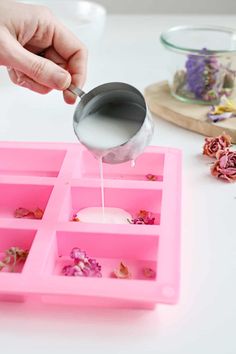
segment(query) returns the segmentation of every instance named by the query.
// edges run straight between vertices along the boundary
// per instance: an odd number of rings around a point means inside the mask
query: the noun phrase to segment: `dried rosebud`
[[[25,208],[19,207],[21,208],[17,208],[15,211],[15,214],[14,214],[16,218],[22,218],[26,217],[30,215],[31,211]]]
[[[157,181],[158,180],[158,176],[151,174],[147,174],[146,176],[147,180],[152,181]]]
[[[147,268],[143,268],[143,274],[145,278],[147,278],[152,279],[156,277],[156,273],[152,268],[146,267]]]
[[[223,151],[219,151],[216,155],[217,160],[216,161],[211,167],[211,174],[217,178],[225,180],[229,182],[236,182],[236,152],[234,151],[229,151],[228,149]]]
[[[205,143],[203,147],[203,154],[208,156],[211,157],[216,157],[217,152],[225,149],[231,146],[231,138],[230,136],[226,134],[223,134],[217,137],[206,137],[205,139]]]
[[[129,271],[128,267],[122,262],[120,262],[119,268],[113,271],[113,275],[117,278],[122,279],[127,279],[131,278],[131,273]]]
[[[35,220],[36,219],[42,219],[44,213],[42,209],[38,208],[36,208],[34,212],[33,212]]]

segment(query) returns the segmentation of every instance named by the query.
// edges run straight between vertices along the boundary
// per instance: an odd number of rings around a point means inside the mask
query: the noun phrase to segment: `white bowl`
[[[106,9],[101,5],[94,2],[86,1],[60,0],[23,0],[20,2],[35,4],[39,4],[47,6],[55,15],[57,17],[78,37],[89,47],[95,43],[99,41],[103,33],[106,21]]]

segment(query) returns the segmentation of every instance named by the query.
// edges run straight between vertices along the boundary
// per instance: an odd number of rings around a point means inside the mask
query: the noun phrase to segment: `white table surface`
[[[182,148],[184,155],[183,168],[182,269],[181,294],[179,304],[174,306],[160,305],[154,311],[103,309],[88,309],[69,307],[42,305],[37,306],[15,303],[0,303],[0,344],[2,353],[45,353],[111,353],[210,354],[236,354],[235,326],[236,318],[236,226],[236,185],[221,183],[210,176],[208,163],[200,157],[204,137],[184,130],[161,120],[155,117],[156,129],[152,144]],[[109,16],[104,37],[96,50],[91,50],[87,83],[85,89],[88,90],[101,83],[112,81],[125,81],[143,90],[146,85],[166,78],[166,71],[162,48],[158,42],[158,36],[161,31],[176,24],[217,24],[236,27],[236,16],[201,17],[195,16]],[[76,142],[72,127],[72,116],[74,108],[65,104],[57,91],[44,97],[10,84],[2,68],[0,74],[0,140],[21,141],[55,141]]]

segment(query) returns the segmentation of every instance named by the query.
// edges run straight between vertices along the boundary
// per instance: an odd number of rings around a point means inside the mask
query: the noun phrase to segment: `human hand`
[[[75,35],[74,35],[56,19],[46,7],[16,3],[11,1],[1,0],[0,3],[0,65],[6,66],[11,80],[16,84],[25,87],[41,94],[45,94],[54,89],[63,91],[64,99],[67,103],[72,104],[75,102],[76,98],[74,94],[67,90],[71,83],[75,86],[82,88],[85,81],[87,60],[87,52],[84,46]]]

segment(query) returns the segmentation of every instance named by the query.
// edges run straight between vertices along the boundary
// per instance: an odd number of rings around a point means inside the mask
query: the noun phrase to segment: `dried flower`
[[[42,209],[38,208],[36,208],[35,211],[32,212],[34,216],[35,219],[42,219],[44,213]]]
[[[140,210],[136,217],[137,218],[135,218],[131,220],[127,220],[132,224],[138,224],[153,225],[155,221],[155,218],[151,212],[144,210]]]
[[[25,218],[27,217],[37,219],[42,219],[44,213],[42,209],[38,208],[34,209],[36,210],[31,210],[24,208],[20,207],[15,210],[15,214],[14,214],[16,218]]]
[[[122,262],[120,262],[119,268],[113,271],[113,275],[117,278],[122,279],[127,279],[131,278],[131,273],[129,271],[128,267]]]
[[[101,267],[98,262],[94,259],[90,258],[87,257],[86,252],[85,252],[80,249],[76,247],[71,250],[70,256],[73,260],[75,262],[71,265],[67,265],[63,267],[62,272],[64,275],[69,276],[75,276],[94,277],[100,277],[102,276],[101,271]]]
[[[234,85],[235,75],[235,71],[230,69],[230,63],[225,64],[220,62],[216,56],[210,51],[204,48],[199,53],[188,55],[185,66],[186,70],[177,71],[174,77],[173,88],[174,92],[189,99],[199,99],[205,101],[216,101],[220,99],[220,97],[224,95],[229,96],[232,92]]]
[[[146,277],[144,278],[148,278],[152,279],[156,277],[156,273],[152,268],[146,267],[147,268],[143,268],[143,275]]]
[[[225,95],[221,97],[219,105],[212,106],[210,110],[207,115],[211,120],[211,121],[216,122],[221,121],[226,119],[231,118],[236,116],[236,103],[231,100],[229,100]]]
[[[74,214],[72,218],[72,221],[79,222],[80,220],[77,215],[78,214]]]
[[[205,143],[203,147],[203,154],[208,156],[211,157],[216,157],[217,152],[225,149],[231,146],[231,137],[228,135],[224,133],[222,135],[215,137],[206,137],[205,139]]]
[[[209,51],[205,48],[200,51],[200,55],[189,55],[186,64],[186,79],[188,88],[191,92],[195,94],[196,98],[207,100],[207,101],[213,99],[217,98],[217,93],[215,90],[215,85],[217,81],[220,68],[220,66],[215,56],[209,55]]]
[[[21,262],[25,262],[29,252],[26,250],[21,249],[17,247],[11,247],[5,251],[5,256],[0,263],[0,271],[4,269],[5,268],[9,270],[7,271],[14,272],[15,270],[15,268],[17,264]]]
[[[22,208],[21,207],[15,210],[15,217],[18,218],[22,218],[28,216],[29,216],[30,212],[28,209]]]
[[[229,182],[236,182],[236,152],[234,151],[229,151],[228,149],[217,152],[216,156],[217,160],[216,161],[211,167],[211,174],[217,178],[225,180]]]
[[[151,174],[147,174],[146,176],[147,180],[152,181],[157,181],[158,180],[158,176]]]

